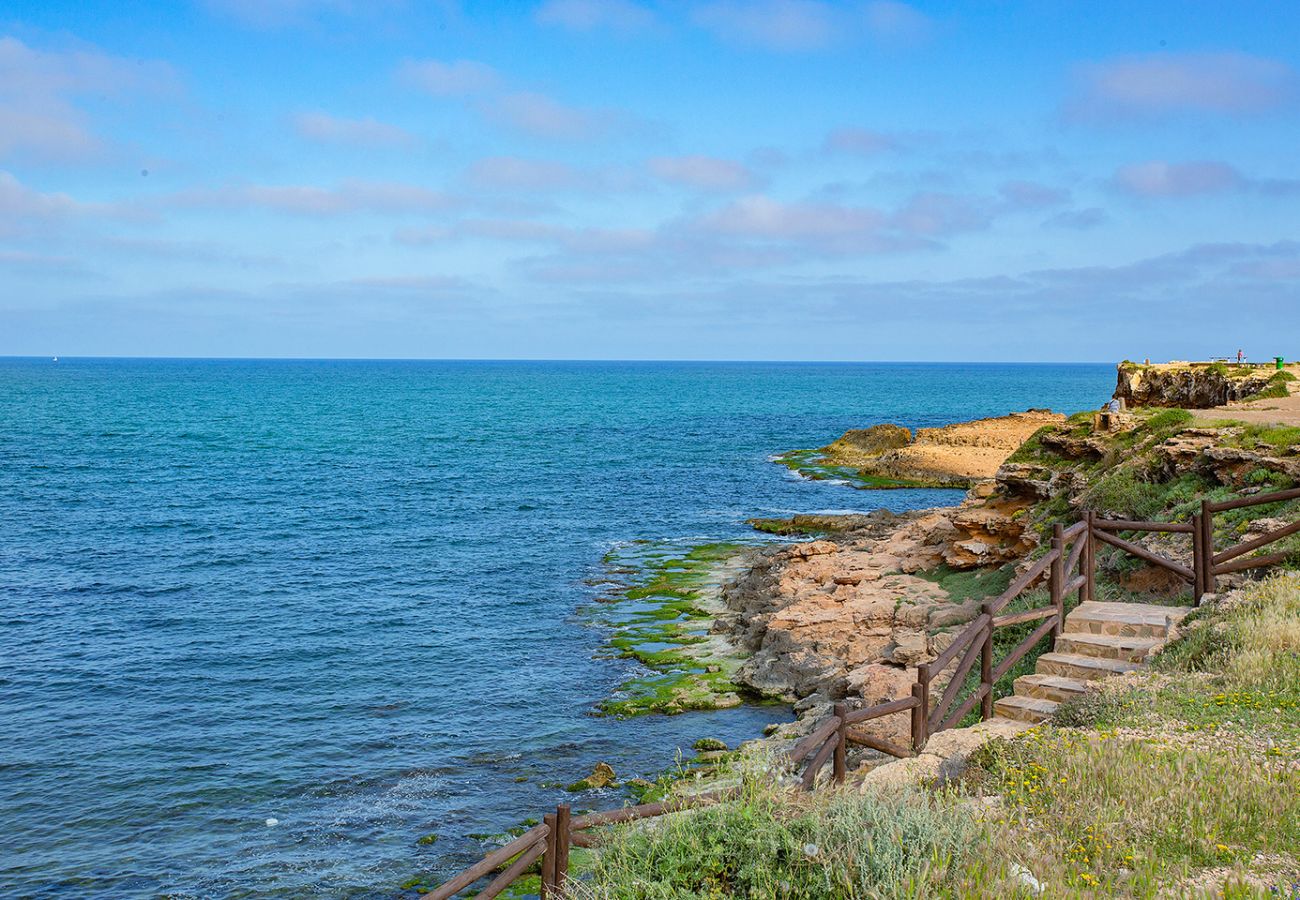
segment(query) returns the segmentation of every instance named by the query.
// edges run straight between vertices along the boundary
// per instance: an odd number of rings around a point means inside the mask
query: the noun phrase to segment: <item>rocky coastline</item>
[[[1182,519],[1199,499],[1300,484],[1300,428],[1199,421],[1186,411],[1157,401],[1137,410],[1084,412],[1069,417],[1039,409],[912,433],[893,425],[850,432],[822,449],[840,464],[867,470],[857,487],[887,475],[970,484],[962,503],[898,515],[887,510],[851,515],[810,514],[749,522],[757,530],[786,540],[756,544],[707,545],[654,560],[652,574],[618,596],[644,604],[613,638],[616,653],[640,659],[652,672],[604,705],[604,712],[620,715],[721,708],[759,699],[792,704],[798,719],[775,729],[770,741],[798,738],[837,701],[863,707],[905,696],[916,679],[916,666],[934,659],[979,611],[982,601],[1000,593],[1045,544],[1053,524],[1075,522],[1085,508],[1120,518]],[[1166,572],[1103,552],[1100,562],[1112,591],[1173,592],[1181,587]],[[866,726],[883,739],[906,740],[904,716],[893,716]],[[1170,535],[1152,534],[1140,542],[1175,559],[1188,552]],[[899,460],[925,452],[931,469],[906,468]],[[1186,384],[1175,378],[1168,387],[1180,397]],[[1242,532],[1277,524],[1268,518]],[[1121,365],[1119,396],[1126,378]]]
[[[1160,403],[1129,412],[1084,412],[1068,417],[1033,410],[1036,428],[1001,457],[991,478],[976,481],[961,504],[899,515],[883,510],[867,515],[807,515],[750,522],[761,531],[806,539],[751,551],[749,566],[719,588],[723,607],[711,626],[745,657],[731,677],[739,689],[791,703],[800,719],[776,730],[770,741],[798,738],[836,702],[865,707],[908,695],[918,664],[933,660],[978,612],[982,601],[1001,592],[1032,560],[1056,523],[1071,524],[1088,508],[1111,517],[1183,520],[1203,496],[1216,499],[1300,484],[1300,428],[1222,421],[1206,424],[1184,410]],[[1104,551],[1099,561],[1109,592],[1174,595],[1182,586],[1165,571]],[[1149,534],[1138,542],[1177,560],[1190,552],[1171,534]],[[1224,523],[1238,540],[1278,527],[1282,518]],[[906,741],[906,717],[896,716],[869,725],[880,738]],[[969,435],[1005,420],[991,419],[952,427]]]

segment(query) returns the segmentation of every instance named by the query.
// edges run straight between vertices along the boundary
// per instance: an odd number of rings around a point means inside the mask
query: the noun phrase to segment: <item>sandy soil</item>
[[[1196,412],[1198,420],[1207,421],[1231,419],[1260,424],[1279,424],[1293,426],[1300,426],[1300,382],[1291,383],[1292,395],[1286,398],[1271,399],[1246,402],[1232,403],[1210,409]],[[1300,379],[1300,365],[1288,365],[1285,369]]]
[[[883,454],[879,461],[882,467],[898,473],[941,473],[976,479],[992,478],[1001,464],[1031,435],[1042,426],[1064,422],[1064,416],[1043,411],[1021,413],[960,423],[939,428],[918,429],[914,444]]]

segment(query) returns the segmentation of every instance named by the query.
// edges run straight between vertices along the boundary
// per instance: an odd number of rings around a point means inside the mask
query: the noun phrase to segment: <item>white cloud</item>
[[[1184,113],[1252,114],[1272,110],[1294,98],[1297,84],[1296,72],[1285,62],[1241,53],[1163,53],[1116,58],[1082,67],[1078,74],[1078,93],[1066,110],[1075,117],[1105,119],[1139,118]]]
[[[418,213],[448,210],[459,205],[458,199],[444,193],[415,185],[388,182],[346,181],[333,188],[303,185],[239,185],[220,188],[185,191],[163,199],[165,205],[180,208],[246,208],[309,216],[331,216],[358,213]]]
[[[881,132],[863,128],[851,127],[843,127],[830,132],[823,142],[823,151],[830,153],[843,153],[867,156],[872,156],[898,148],[898,141],[894,136]]]
[[[583,173],[574,167],[564,163],[503,156],[477,160],[466,172],[467,179],[476,186],[497,189],[536,191],[581,188],[585,180]]]
[[[495,89],[501,81],[499,74],[490,66],[476,61],[460,60],[446,62],[437,60],[408,60],[399,67],[398,74],[403,81],[429,93],[439,96],[464,96],[484,93]]]
[[[0,157],[20,157],[40,160],[75,161],[93,157],[105,150],[105,142],[91,130],[88,118],[75,102],[77,97],[118,98],[134,93],[159,93],[175,89],[175,78],[171,68],[163,63],[110,56],[94,49],[44,51],[31,48],[17,38],[0,36]]]
[[[516,92],[496,97],[485,105],[484,110],[489,117],[512,129],[534,137],[555,140],[579,140],[597,137],[610,132],[617,117],[609,112],[582,109],[563,104],[543,94],[532,92]]]
[[[1070,191],[1026,180],[1013,180],[1003,183],[999,188],[999,192],[1006,206],[1012,209],[1040,209],[1062,205],[1070,200]]]
[[[1048,227],[1063,228],[1078,230],[1084,230],[1097,227],[1109,221],[1109,216],[1103,209],[1096,207],[1083,208],[1085,209],[1063,211],[1047,219],[1043,224]]]
[[[333,116],[325,113],[313,112],[300,114],[294,117],[293,124],[296,133],[306,139],[323,143],[333,143],[375,148],[410,146],[418,142],[414,135],[400,127],[378,121],[370,117],[354,119]]]
[[[1244,186],[1245,180],[1238,171],[1225,163],[1212,161],[1173,163],[1160,160],[1121,166],[1114,174],[1113,183],[1120,190],[1131,195],[1143,197],[1170,197],[1223,192]]]
[[[7,219],[46,219],[64,215],[78,211],[83,207],[65,193],[43,193],[25,186],[9,172],[0,171],[0,212]]]
[[[263,29],[302,24],[329,14],[344,15],[354,15],[383,11],[400,4],[394,0],[202,0],[204,6],[214,13],[228,17],[248,26]],[[444,9],[449,4],[443,3]]]
[[[676,157],[662,157],[651,159],[648,164],[651,173],[664,181],[683,186],[708,191],[738,191],[752,188],[759,180],[755,173],[742,164],[734,161],[699,155]]]
[[[926,38],[932,30],[931,20],[917,9],[907,4],[893,0],[875,0],[866,5],[865,13],[868,27],[871,34],[882,41],[897,43],[916,43]]]
[[[830,3],[822,0],[713,0],[695,7],[692,17],[695,24],[713,32],[724,40],[787,52],[811,51],[864,36],[885,44],[913,44],[927,36],[931,29],[930,19],[912,6],[893,0],[874,0],[861,6]]]
[[[919,192],[891,217],[891,224],[901,231],[915,235],[935,237],[966,231],[978,230],[989,226],[992,217],[985,204],[976,199],[942,192]]]
[[[694,227],[719,234],[752,238],[787,239],[802,240],[870,235],[878,231],[886,219],[879,211],[863,207],[850,207],[837,204],[808,202],[785,203],[763,195],[754,195],[739,199],[697,220]]]
[[[542,24],[562,27],[577,31],[587,31],[603,29],[627,33],[646,30],[655,24],[655,15],[650,9],[630,0],[547,0],[536,10],[535,19]]]
[[[725,39],[782,51],[808,51],[826,46],[836,35],[834,10],[828,4],[814,0],[753,0],[749,2],[722,0],[703,4],[695,9],[693,16],[695,23]]]

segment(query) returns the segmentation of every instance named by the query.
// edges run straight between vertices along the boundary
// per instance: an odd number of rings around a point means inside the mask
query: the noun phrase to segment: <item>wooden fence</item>
[[[981,612],[931,663],[919,665],[911,696],[852,711],[842,702],[787,754],[791,766],[809,760],[800,775],[800,788],[811,791],[828,761],[832,766],[830,780],[838,785],[847,778],[847,747],[850,742],[901,758],[919,754],[932,734],[954,727],[979,704],[982,720],[993,717],[994,685],[1044,638],[1059,636],[1066,617],[1066,598],[1076,593],[1080,601],[1095,599],[1096,547],[1101,542],[1173,573],[1191,584],[1194,600],[1215,590],[1216,576],[1280,563],[1290,555],[1284,552],[1258,556],[1247,555],[1300,531],[1300,520],[1216,553],[1214,549],[1214,513],[1300,499],[1300,488],[1220,502],[1202,501],[1201,511],[1186,523],[1101,519],[1090,511],[1074,526],[1055,525],[1049,549],[999,595],[983,603]],[[662,815],[726,800],[733,789],[574,817],[563,803],[534,827],[426,895],[421,900],[447,900],[488,875],[501,870],[476,897],[494,898],[540,860],[543,898],[562,898],[570,846],[591,847],[600,839],[586,830]],[[1191,567],[1118,536],[1123,532],[1188,534],[1191,538]],[[866,722],[905,712],[910,718],[910,747],[853,728]],[[1031,622],[1041,623],[1000,660],[995,660],[993,635],[998,629]],[[1049,601],[1046,606],[1006,613],[1005,608],[1045,578]],[[977,662],[980,667],[979,683],[961,702],[957,702]],[[949,667],[953,667],[940,694],[937,690]]]
[[[591,829],[654,817],[713,804],[735,795],[737,789],[728,789],[572,817],[569,804],[558,804],[555,812],[546,814],[542,823],[490,853],[477,863],[432,891],[423,895],[421,900],[447,900],[499,869],[499,874],[474,896],[483,900],[495,898],[540,860],[542,898],[561,898],[568,875],[570,847],[596,847],[600,841],[600,835],[587,832]]]

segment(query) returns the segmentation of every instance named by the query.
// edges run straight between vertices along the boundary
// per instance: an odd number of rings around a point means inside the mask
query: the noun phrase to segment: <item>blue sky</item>
[[[205,0],[190,4],[15,2],[0,10],[0,355],[780,359],[1102,360],[1300,353],[1300,4],[899,2],[555,0],[485,3],[336,0]]]

